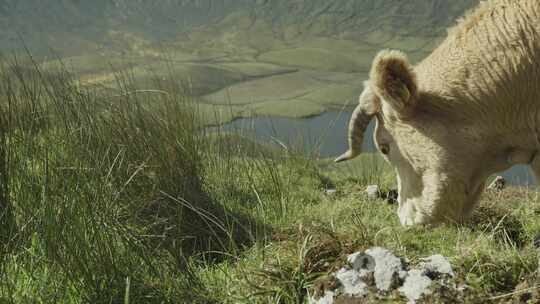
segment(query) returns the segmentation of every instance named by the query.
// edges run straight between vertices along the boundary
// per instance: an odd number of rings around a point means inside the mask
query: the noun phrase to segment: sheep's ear
[[[417,98],[417,85],[416,76],[405,54],[399,51],[387,50],[383,50],[378,54],[374,60],[370,76],[370,82],[374,91],[384,102],[388,103],[391,107],[399,116],[404,117],[408,116],[413,113]]]

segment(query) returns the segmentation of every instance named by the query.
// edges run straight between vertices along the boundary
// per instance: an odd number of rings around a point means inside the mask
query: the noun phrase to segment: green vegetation
[[[339,53],[329,51],[324,49],[306,48],[298,48],[296,49],[290,49],[274,51],[263,54],[258,59],[264,62],[269,62],[285,66],[294,66],[308,68],[318,70],[346,72],[357,72],[362,71],[365,67],[357,63],[354,59]]]
[[[28,36],[31,51],[39,50],[42,55],[44,46],[52,46],[67,67],[75,72],[84,85],[99,86],[112,90],[120,90],[113,71],[120,71],[140,88],[155,89],[154,78],[173,79],[170,83],[190,92],[204,108],[211,108],[224,113],[222,106],[232,104],[236,106],[235,112],[221,115],[222,120],[204,119],[208,124],[224,123],[234,118],[277,114],[294,118],[311,116],[329,110],[354,104],[370,69],[372,60],[378,51],[385,48],[394,48],[406,51],[413,62],[421,61],[445,36],[447,28],[468,8],[476,4],[478,0],[441,1],[412,0],[408,1],[378,0],[339,0],[330,2],[319,0],[303,0],[292,2],[283,0],[265,1],[236,0],[225,3],[205,0],[186,1],[176,0],[154,5],[117,0],[114,8],[105,0],[96,0],[90,11],[86,4],[52,0],[53,6],[38,6],[43,15],[61,16],[65,24],[77,24],[77,36],[56,28],[47,26],[37,39],[31,30]],[[35,18],[16,16],[20,10],[0,12],[0,20],[5,19],[5,24],[19,24],[20,20],[31,20],[30,24],[23,24],[17,27],[31,28]],[[57,63],[56,56],[41,56],[43,70],[55,69]],[[0,43],[12,44],[14,40],[0,35]],[[87,24],[81,25],[82,20],[88,20]],[[215,103],[220,107],[208,107]],[[109,27],[115,23],[114,31]]]
[[[23,68],[17,64],[5,64],[2,71],[0,114],[0,161],[1,243],[0,300],[11,303],[297,303],[306,303],[308,292],[318,280],[342,265],[347,254],[373,245],[384,246],[413,262],[422,256],[439,253],[449,257],[460,280],[470,286],[465,303],[487,303],[511,301],[513,289],[536,288],[534,279],[538,258],[531,242],[540,227],[540,201],[536,191],[514,187],[499,193],[486,193],[472,220],[464,225],[405,229],[399,225],[394,205],[367,198],[363,191],[366,185],[376,183],[384,189],[391,189],[395,183],[392,171],[377,155],[365,155],[350,163],[335,165],[328,160],[305,159],[290,149],[266,146],[236,135],[219,133],[205,134],[195,104],[181,91],[171,91],[166,80],[161,84],[169,93],[137,92],[130,81],[118,77],[124,94],[98,91],[79,86],[70,74],[63,71],[53,74]],[[337,193],[327,194],[325,189],[336,188]],[[390,300],[400,300],[398,295],[391,295]]]
[[[219,153],[202,132],[189,102],[183,95],[141,94],[108,95],[79,88],[69,74],[47,75],[37,70],[29,73],[16,64],[4,67],[2,78],[1,128],[2,182],[2,271],[1,298],[11,302],[87,302],[98,303],[121,300],[160,302],[172,300],[190,302],[192,298],[199,297],[197,278],[193,276],[191,257],[199,255],[199,260],[218,260],[223,258],[216,252],[233,252],[253,239],[260,224],[222,202],[221,192],[229,189],[209,190],[216,185],[208,182],[208,178],[225,179],[220,173],[238,176],[248,170],[256,170],[257,165],[232,166],[233,159],[210,158]],[[132,84],[124,83],[126,89]]]
[[[329,160],[308,159],[291,147],[271,146],[251,140],[249,134],[207,133],[207,126],[256,115],[305,117],[356,102],[374,54],[381,48],[398,48],[407,51],[414,62],[420,60],[441,40],[448,25],[476,0],[442,1],[396,1],[318,0],[232,1],[231,7],[214,7],[210,15],[204,1],[170,1],[162,5],[119,0],[115,9],[106,1],[96,0],[87,16],[88,4],[62,1],[26,9],[22,1],[18,10],[44,12],[39,20],[0,11],[0,19],[7,24],[22,24],[36,40],[29,43],[42,51],[49,45],[62,52],[61,61],[44,57],[2,64],[0,83],[0,303],[306,303],[309,292],[323,279],[342,265],[347,254],[373,246],[383,246],[413,262],[426,255],[442,254],[450,258],[460,281],[470,286],[462,303],[522,302],[525,296],[538,303],[538,257],[531,241],[540,231],[540,201],[537,191],[512,187],[501,192],[487,192],[469,223],[405,229],[399,224],[395,205],[367,198],[363,190],[370,184],[379,184],[384,191],[395,187],[394,173],[379,156],[367,154],[349,163],[335,165]],[[55,28],[56,23],[73,25],[76,34]],[[161,28],[167,28],[164,41],[157,38]],[[34,21],[48,26],[36,33]],[[430,299],[432,303],[457,301],[451,299]],[[0,43],[17,40],[3,34]],[[404,300],[393,294],[388,302]],[[49,17],[73,18],[67,21]],[[118,25],[114,32],[107,26]]]
[[[301,100],[280,100],[276,101],[270,101],[258,103],[251,107],[254,114],[261,115],[267,115],[276,117],[283,116],[294,118],[302,118],[310,116],[316,116],[321,114],[325,112],[326,108],[309,101]]]

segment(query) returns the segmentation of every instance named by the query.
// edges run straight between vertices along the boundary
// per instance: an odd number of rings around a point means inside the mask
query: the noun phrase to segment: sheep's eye
[[[381,144],[380,147],[381,153],[385,154],[386,156],[389,153],[390,149],[389,145],[385,144]]]

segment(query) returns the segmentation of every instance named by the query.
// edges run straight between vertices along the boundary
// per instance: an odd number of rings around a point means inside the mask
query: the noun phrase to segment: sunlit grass
[[[294,157],[274,159],[256,156],[264,151],[233,148],[242,142],[226,139],[216,141],[215,135],[207,136],[198,118],[198,112],[188,96],[167,86],[151,91],[140,91],[127,79],[117,76],[117,82],[122,91],[110,93],[81,88],[68,72],[60,69],[57,74],[45,73],[34,67],[22,66],[16,62],[9,62],[3,67],[1,92],[4,99],[0,105],[2,138],[2,229],[4,270],[0,296],[17,301],[28,299],[50,302],[52,294],[58,302],[116,302],[128,296],[132,302],[212,302],[212,295],[206,295],[193,267],[202,263],[214,263],[235,256],[271,231],[270,221],[294,216],[289,211],[292,187],[305,178],[317,179],[314,173],[303,176],[297,172],[314,172],[309,161]],[[56,289],[66,287],[61,293]]]
[[[214,128],[210,134],[200,119],[203,112],[184,91],[156,80],[153,90],[141,91],[120,73],[116,77],[120,91],[99,91],[81,87],[70,73],[60,69],[54,74],[12,61],[4,63],[0,88],[0,143],[1,261],[0,298],[9,302],[112,303],[305,303],[319,280],[342,266],[347,254],[373,246],[385,247],[412,262],[430,254],[442,254],[449,257],[461,282],[470,286],[465,303],[507,298],[517,286],[535,278],[538,259],[532,240],[540,229],[538,192],[525,188],[509,188],[502,192],[487,192],[470,222],[460,225],[404,229],[399,223],[395,206],[382,199],[369,199],[364,191],[367,185],[376,184],[386,191],[395,187],[394,171],[377,154],[365,154],[353,161],[337,165],[328,160],[314,160],[304,156],[315,154],[282,143],[274,145],[250,139],[248,133],[230,134]]]

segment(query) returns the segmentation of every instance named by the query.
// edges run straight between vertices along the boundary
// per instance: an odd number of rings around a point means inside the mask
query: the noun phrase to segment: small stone
[[[380,193],[378,185],[371,185],[367,186],[365,191],[370,199],[376,199],[380,197]]]
[[[334,195],[338,192],[337,191],[336,189],[327,189],[326,191],[325,189],[325,194],[328,195]]]
[[[398,280],[399,272],[403,270],[403,266],[401,260],[397,257],[391,252],[386,249],[379,247],[373,247],[375,248],[368,249],[365,253],[373,258],[375,262],[374,277],[377,289],[381,291],[389,291],[395,284]]]
[[[487,189],[492,190],[498,191],[502,191],[505,188],[506,184],[506,180],[501,176],[497,176],[493,182],[489,185]]]
[[[404,283],[402,287],[399,288],[399,290],[409,301],[409,303],[416,303],[423,295],[427,295],[431,294],[431,290],[429,288],[433,282],[430,278],[423,274],[423,271],[418,269],[414,269],[409,271]]]
[[[334,299],[335,293],[332,291],[325,291],[325,292],[324,296],[318,299],[316,299],[312,297],[309,300],[309,304],[332,304],[334,303]]]
[[[360,297],[364,296],[368,293],[367,288],[368,288],[367,284],[362,281],[361,277],[359,272],[353,269],[349,270],[343,268],[337,272],[336,277],[339,281],[343,287],[343,291],[345,295],[349,296]]]
[[[404,270],[402,270],[398,272],[398,276],[401,280],[405,280],[408,275],[408,272]]]
[[[438,275],[448,275],[452,277],[454,276],[454,272],[450,263],[444,256],[440,255],[434,255],[429,257],[421,259],[421,262],[419,266],[422,271],[427,275],[433,274]]]
[[[365,254],[361,252],[357,252],[348,256],[347,260],[354,270],[360,271],[365,270],[373,272],[375,268],[375,261],[372,256]]]

